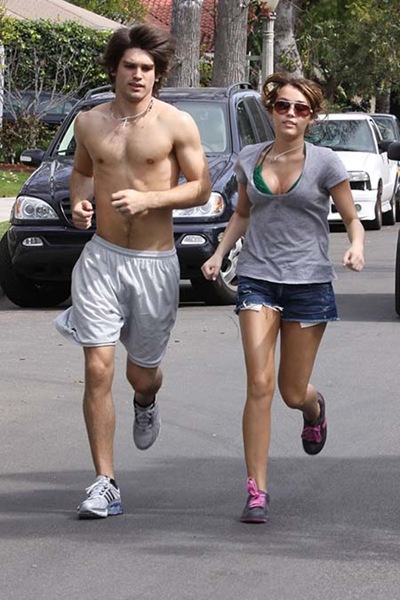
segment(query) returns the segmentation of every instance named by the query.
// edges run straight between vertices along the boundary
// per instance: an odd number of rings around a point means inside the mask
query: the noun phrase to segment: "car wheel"
[[[399,222],[400,220],[400,182],[399,185],[397,189],[395,194],[396,208],[396,222]]]
[[[378,190],[377,199],[375,207],[375,218],[371,221],[364,221],[365,228],[369,230],[380,230],[382,226],[383,219],[382,212],[381,198],[382,194],[382,189],[381,184]]]
[[[236,271],[236,267],[239,254],[242,247],[243,240],[239,238],[234,247],[225,258],[219,275],[216,281],[209,281],[201,277],[192,278],[191,281],[192,286],[197,295],[208,304],[219,304],[221,305],[234,304],[236,299],[237,284]]]
[[[397,219],[397,200],[396,195],[397,185],[397,181],[390,201],[390,210],[382,214],[382,221],[383,225],[387,225],[390,226],[395,224]]]
[[[8,245],[6,233],[0,241],[0,284],[6,296],[16,305],[26,308],[42,308],[55,306],[68,299],[70,292],[70,282],[38,282],[31,280],[16,272],[13,267]]]
[[[396,256],[395,267],[395,309],[398,316],[400,316],[400,233],[399,231],[397,242]]]

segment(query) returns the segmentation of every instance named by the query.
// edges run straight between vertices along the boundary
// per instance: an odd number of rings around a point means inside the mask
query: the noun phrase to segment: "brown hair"
[[[162,79],[168,74],[175,51],[175,39],[170,33],[145,24],[140,24],[129,27],[121,27],[114,32],[108,42],[103,55],[97,59],[98,64],[107,72],[111,83],[114,88],[115,80],[115,73],[125,51],[132,48],[138,48],[149,53],[154,62],[156,81],[153,89],[153,93],[157,93],[162,84]]]
[[[262,102],[268,112],[272,112],[274,104],[280,91],[284,86],[289,85],[300,91],[306,98],[313,112],[314,117],[319,113],[326,111],[323,90],[316,82],[308,79],[296,77],[289,73],[283,72],[278,72],[269,76],[265,81],[262,87]]]

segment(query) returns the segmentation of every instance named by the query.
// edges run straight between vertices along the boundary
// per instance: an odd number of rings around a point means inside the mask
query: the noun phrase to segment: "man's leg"
[[[127,378],[135,392],[134,397],[134,407],[135,415],[133,429],[133,436],[135,444],[139,449],[144,450],[148,449],[156,440],[160,431],[161,423],[158,404],[156,400],[156,395],[162,384],[162,372],[160,367],[150,368],[145,368],[137,365],[128,359],[127,364]]]
[[[85,389],[83,403],[83,411],[96,475],[104,475],[114,479],[113,449],[115,428],[115,414],[111,390],[114,373],[114,366],[115,346],[106,346],[84,349],[85,359]]]
[[[87,497],[78,507],[79,518],[84,519],[102,518],[112,515],[122,514],[121,498],[120,491],[114,478],[113,449],[115,426],[115,415],[111,390],[114,372],[114,358],[115,352],[114,345],[96,348],[85,348],[85,387],[83,407],[85,421],[93,460],[97,477],[94,483],[86,489]]]

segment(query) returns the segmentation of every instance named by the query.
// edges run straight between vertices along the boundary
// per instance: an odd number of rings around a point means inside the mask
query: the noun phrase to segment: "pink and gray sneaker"
[[[245,523],[265,523],[268,517],[269,503],[270,499],[268,493],[258,489],[256,481],[252,478],[247,478],[246,487],[248,494],[249,494],[243,511],[240,520]]]
[[[325,444],[327,435],[327,427],[325,405],[324,397],[317,391],[317,397],[320,407],[320,415],[315,422],[307,421],[303,416],[304,424],[301,436],[304,451],[310,455],[315,455],[321,452]]]

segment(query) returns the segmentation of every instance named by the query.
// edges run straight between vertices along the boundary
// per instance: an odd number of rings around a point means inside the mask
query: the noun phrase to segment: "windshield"
[[[324,121],[316,121],[307,135],[307,140],[316,145],[328,147],[337,151],[367,152],[376,153],[373,135],[368,122],[364,120],[328,120]]]
[[[206,154],[213,153],[219,154],[229,152],[228,142],[227,127],[224,108],[222,104],[199,101],[179,101],[173,104],[178,108],[190,114],[193,118],[198,126],[204,150]]]
[[[230,152],[230,141],[228,135],[228,129],[225,117],[224,105],[220,104],[204,102],[188,101],[178,101],[173,104],[178,108],[190,114],[195,121],[199,129],[203,147],[206,154],[225,154]],[[53,150],[53,154],[70,157],[74,155],[76,146],[74,136],[74,118],[69,125]]]

